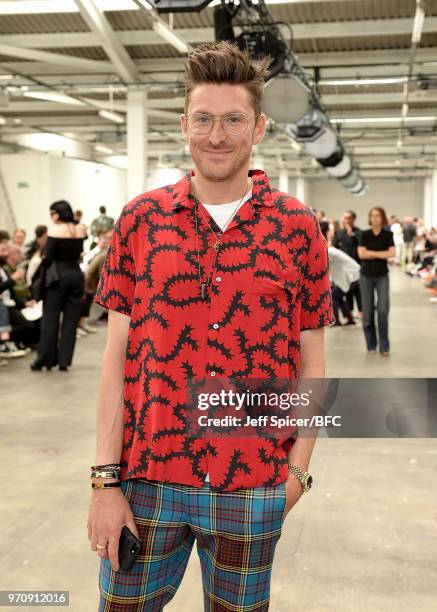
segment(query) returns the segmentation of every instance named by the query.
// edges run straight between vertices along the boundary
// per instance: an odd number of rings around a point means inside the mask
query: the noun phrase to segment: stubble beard
[[[231,163],[231,164],[221,170],[220,167],[216,167],[212,164],[204,161],[202,158],[202,152],[198,150],[195,150],[190,152],[197,171],[206,179],[212,182],[225,182],[230,180],[241,171],[241,170],[250,160],[250,149],[248,153],[242,151]]]

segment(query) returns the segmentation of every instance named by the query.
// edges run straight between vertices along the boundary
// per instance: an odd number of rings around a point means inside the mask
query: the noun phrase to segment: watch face
[[[307,490],[311,489],[313,483],[313,479],[311,475],[310,474],[307,478],[306,482],[306,486]]]

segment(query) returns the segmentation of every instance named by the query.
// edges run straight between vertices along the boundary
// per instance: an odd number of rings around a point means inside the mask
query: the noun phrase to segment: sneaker
[[[356,325],[356,323],[353,319],[349,319],[346,324],[347,325]]]
[[[76,337],[86,337],[88,334],[86,330],[81,327],[77,327],[76,333]]]
[[[26,356],[26,352],[23,350],[19,350],[13,342],[9,341],[5,341],[0,344],[0,357],[7,359],[14,358],[22,357]]]
[[[20,350],[25,351],[26,355],[32,352],[32,350],[30,347],[26,346],[21,342],[17,342],[16,345],[17,349]]]

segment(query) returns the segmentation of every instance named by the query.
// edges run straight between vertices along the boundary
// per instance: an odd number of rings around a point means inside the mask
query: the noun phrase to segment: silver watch
[[[309,473],[302,470],[297,466],[293,464],[288,464],[288,472],[292,474],[297,477],[301,484],[303,492],[309,492],[312,486],[313,482],[313,478]]]

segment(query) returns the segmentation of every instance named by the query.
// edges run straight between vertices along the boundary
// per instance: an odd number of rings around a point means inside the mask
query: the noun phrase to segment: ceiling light
[[[416,9],[413,25],[412,36],[412,43],[417,44],[419,43],[421,39],[424,20],[425,14],[423,7],[418,3]]]
[[[96,145],[94,148],[95,151],[98,152],[106,154],[113,154],[114,152],[112,148],[106,147],[102,145]]]
[[[18,3],[17,0],[5,0],[0,3],[0,14],[26,14],[49,13],[78,13],[79,9],[74,0],[20,0]],[[139,10],[134,0],[95,0],[97,7],[100,11],[104,11]]]
[[[99,110],[98,113],[100,117],[107,119],[120,124],[125,123],[125,119],[122,115],[109,111],[103,110]]]
[[[23,93],[23,96],[47,101],[60,103],[65,104],[79,105],[84,106],[84,102],[81,101],[67,95],[55,92],[48,91],[44,92],[44,91],[39,92],[35,91],[27,91]]]
[[[344,79],[323,79],[318,82],[318,85],[340,86],[369,85],[379,85],[390,84],[405,83],[408,81],[408,77],[390,77],[388,78],[366,78]]]
[[[359,117],[354,118],[352,117],[336,118],[332,118],[329,120],[333,123],[370,123],[399,122],[403,120],[407,122],[416,122],[435,121],[437,118],[436,116],[410,116],[405,118],[399,117],[371,117],[367,118]]]
[[[5,125],[6,123],[6,119],[4,117],[0,116],[0,125]]]
[[[74,0],[22,0],[18,2],[15,0],[0,2],[0,14],[22,14],[45,13],[55,13],[80,12]]]
[[[400,138],[398,138],[397,143],[397,147],[398,149],[402,148],[402,139]]]
[[[402,105],[402,109],[401,113],[403,119],[404,118],[407,116],[408,112],[408,105],[407,103],[403,103]]]
[[[6,74],[2,75],[0,75],[0,80],[3,81],[10,80],[14,78],[14,75]]]
[[[153,26],[153,30],[163,38],[167,43],[171,45],[175,48],[181,53],[188,53],[190,47],[180,38],[174,32],[165,22],[159,19],[155,19]]]

